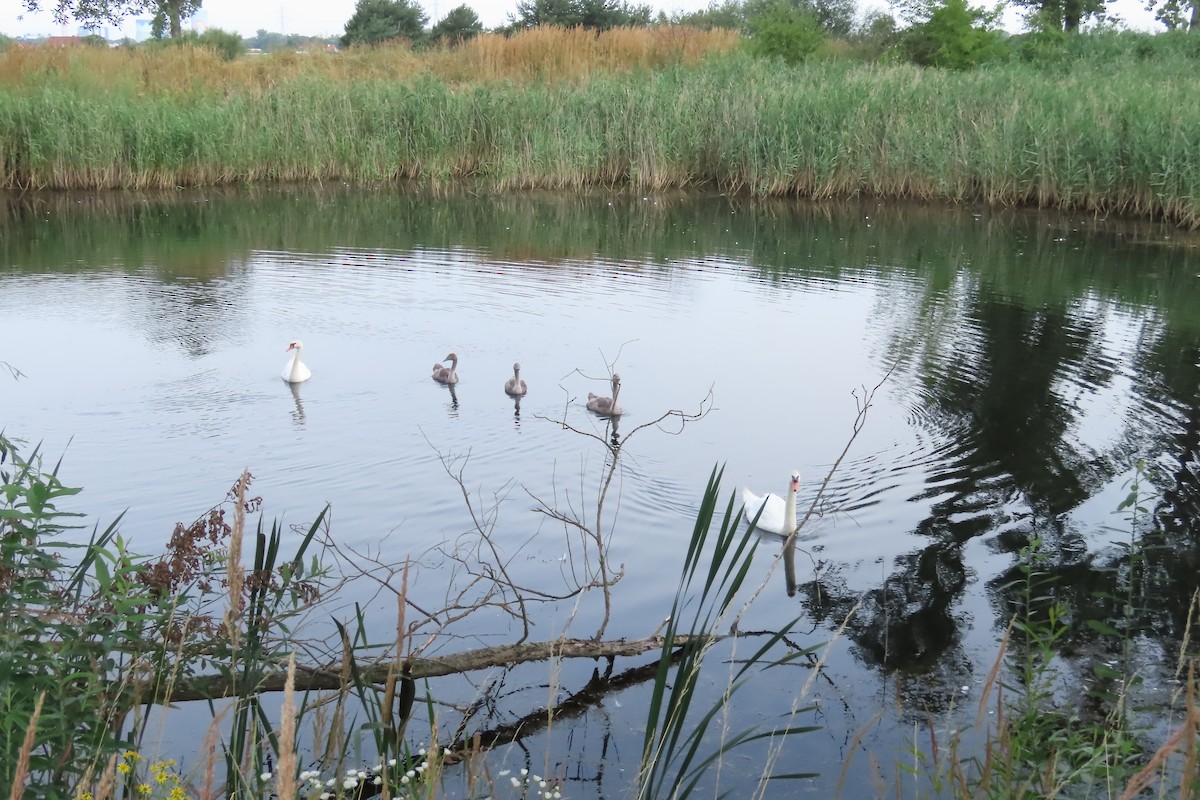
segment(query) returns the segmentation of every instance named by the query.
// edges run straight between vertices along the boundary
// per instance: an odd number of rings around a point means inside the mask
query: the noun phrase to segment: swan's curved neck
[[[297,378],[299,370],[302,346],[297,346],[293,348],[294,352],[290,368],[289,375],[293,378]]]
[[[620,383],[615,383],[613,387],[613,391],[612,404],[611,410],[615,412],[619,409],[618,401],[618,397],[620,388]]]

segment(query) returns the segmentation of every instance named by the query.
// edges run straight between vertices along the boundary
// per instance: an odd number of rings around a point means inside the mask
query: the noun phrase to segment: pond
[[[817,771],[816,788],[871,793],[870,755],[890,783],[918,724],[976,704],[1012,614],[1020,548],[1039,537],[1058,594],[1079,622],[1058,646],[1066,672],[1081,675],[1110,655],[1081,622],[1111,617],[1124,545],[1145,533],[1116,512],[1141,459],[1159,497],[1153,502],[1167,546],[1149,554],[1135,618],[1150,691],[1166,692],[1197,584],[1200,445],[1200,255],[1195,238],[1155,225],[1031,212],[863,202],[825,205],[694,195],[437,195],[389,189],[287,188],[149,196],[42,195],[8,199],[0,215],[0,358],[25,374],[0,380],[0,428],[58,458],[66,483],[85,487],[75,506],[101,527],[124,510],[121,530],[140,552],[159,552],[176,522],[189,522],[220,501],[244,467],[253,473],[266,518],[303,526],[331,503],[331,535],[342,549],[397,562],[480,536],[455,474],[518,579],[562,593],[574,552],[539,503],[591,515],[612,430],[584,407],[588,393],[607,394],[609,368],[621,374],[620,463],[605,508],[611,565],[622,567],[606,638],[650,636],[668,612],[702,491],[713,466],[724,465],[724,497],[743,486],[783,494],[792,469],[801,471],[800,508],[806,510],[836,463],[797,556],[798,589],[790,597],[772,564],[780,542],[765,536],[749,582],[769,581],[741,629],[769,629],[798,616],[797,645],[831,645],[802,722],[821,726],[783,748],[785,771]],[[525,753],[497,757],[565,777],[567,797],[623,797],[638,765],[647,689],[640,684],[524,741]],[[500,725],[547,702],[547,666],[475,676],[452,691],[488,697],[481,725]],[[599,592],[538,607],[531,639],[594,635],[604,615]],[[793,701],[812,668],[768,672],[738,699],[734,726],[758,723]],[[496,613],[473,617],[437,641],[433,654],[513,641],[521,626]],[[375,586],[351,583],[335,608],[347,619],[358,602],[384,642],[394,634],[395,597]],[[290,387],[280,376],[291,340],[301,339],[312,380]],[[461,381],[452,390],[431,380],[431,367],[454,351]],[[554,691],[578,691],[594,665],[563,664]],[[449,575],[432,567],[414,578],[416,591],[445,596]],[[516,361],[530,390],[518,403],[502,391]],[[674,409],[697,417],[636,429]],[[730,762],[733,774],[758,774],[749,755]],[[858,409],[872,398],[860,434],[850,442]],[[723,687],[728,667],[717,664],[710,691]],[[166,746],[192,748],[203,734]],[[785,782],[767,794],[792,796]]]

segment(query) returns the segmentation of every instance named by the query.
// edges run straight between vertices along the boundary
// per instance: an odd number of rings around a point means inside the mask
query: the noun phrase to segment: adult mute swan
[[[527,386],[525,381],[519,377],[520,363],[513,363],[514,376],[505,383],[504,390],[508,395],[516,397],[522,396],[527,393]]]
[[[791,535],[797,530],[796,509],[796,502],[800,476],[799,471],[792,471],[786,500],[774,494],[769,493],[761,497],[756,495],[747,488],[743,488],[742,498],[745,509],[744,513],[747,521],[752,522],[758,514],[757,529],[785,536]]]
[[[614,372],[611,380],[612,384],[612,397],[598,396],[589,392],[587,404],[588,409],[602,416],[616,417],[622,415],[622,410],[619,406],[618,399],[620,384],[620,376]]]
[[[299,339],[290,343],[284,352],[295,351],[291,360],[286,363],[282,373],[282,378],[286,381],[293,384],[303,382],[311,378],[311,371],[301,360],[303,345]]]
[[[458,381],[456,370],[458,358],[455,353],[450,353],[442,360],[451,362],[451,366],[448,368],[437,362],[433,367],[432,376],[434,380],[444,384],[456,384]]]

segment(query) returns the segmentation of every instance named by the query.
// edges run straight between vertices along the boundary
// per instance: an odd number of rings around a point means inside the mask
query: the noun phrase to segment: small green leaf
[[[1091,629],[1103,635],[1114,636],[1120,636],[1119,631],[1110,625],[1102,621],[1093,619],[1089,619],[1084,623]]]

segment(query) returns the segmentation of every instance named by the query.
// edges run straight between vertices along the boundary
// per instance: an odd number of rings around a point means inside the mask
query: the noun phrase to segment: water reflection
[[[786,593],[788,597],[794,597],[797,590],[796,572],[795,567],[796,536],[795,534],[785,537],[782,548],[782,558],[784,566],[785,581]]]
[[[611,448],[615,451],[621,446],[621,440],[619,431],[620,419],[622,419],[618,416],[604,418],[606,419],[604,438],[609,442]]]
[[[643,451],[643,435],[622,459],[621,515],[614,542],[628,549],[631,573],[648,563],[650,578],[628,590],[641,606],[657,608],[663,564],[677,556],[691,508],[679,490],[723,460],[731,472],[831,463],[841,442],[829,430],[845,407],[821,398],[895,365],[877,421],[833,480],[825,501],[849,522],[823,540],[822,563],[797,567],[796,541],[781,543],[789,612],[799,605],[812,624],[836,631],[845,622],[857,675],[902,676],[908,706],[920,715],[951,707],[978,667],[991,630],[1004,628],[1018,604],[1019,551],[1035,539],[1046,543],[1047,597],[1072,608],[1072,627],[1056,646],[1081,677],[1109,654],[1086,620],[1110,620],[1125,613],[1116,601],[1136,566],[1138,600],[1130,623],[1159,652],[1173,651],[1185,635],[1190,596],[1200,585],[1200,267],[1186,237],[1153,226],[1100,226],[1092,219],[876,204],[828,206],[672,196],[650,205],[632,198],[533,195],[432,198],[389,191],[180,193],[165,200],[121,194],[89,198],[83,212],[57,195],[0,202],[0,312],[63,308],[64,333],[85,344],[118,328],[149,345],[137,354],[151,378],[103,375],[149,408],[144,433],[127,425],[121,407],[86,408],[59,418],[60,385],[15,406],[34,424],[81,433],[80,442],[112,437],[138,456],[178,434],[247,441],[252,457],[278,458],[267,467],[301,476],[296,453],[259,453],[262,421],[279,398],[239,373],[252,341],[277,341],[308,322],[347,368],[318,386],[344,405],[307,421],[298,384],[290,425],[323,449],[376,465],[384,487],[391,480],[416,497],[438,496],[403,420],[427,425],[433,440],[470,447],[497,484],[527,469],[531,487],[544,492],[553,480],[537,472],[562,446],[534,420],[521,427],[522,397],[514,397],[512,427],[493,423],[508,411],[498,392],[479,395],[461,417],[456,385],[447,385],[449,426],[431,404],[422,372],[429,352],[441,352],[454,311],[477,309],[479,321],[461,320],[453,335],[474,348],[471,367],[495,389],[515,353],[536,371],[578,356],[582,341],[615,347],[635,335],[619,366],[647,404],[681,407],[678,385],[696,374],[720,401],[711,421]],[[1143,458],[1158,497],[1149,503],[1162,532],[1140,522],[1121,535],[1146,547],[1135,561],[1104,528],[1136,463]],[[813,346],[790,351],[769,392],[745,384],[746,359],[801,333]],[[577,399],[566,404],[564,419],[605,443],[607,467],[625,445],[618,417],[604,417],[604,430]],[[332,485],[347,515],[361,514],[362,530],[394,511],[374,499],[393,493],[365,485],[360,496]],[[412,361],[415,389],[369,366],[394,356]],[[415,523],[441,534],[446,506],[412,510]],[[94,309],[118,314],[83,331],[67,330],[70,320]],[[139,461],[103,474],[144,474]],[[319,304],[328,311],[315,321],[297,311]],[[172,475],[172,485],[189,486],[193,475]]]
[[[287,382],[294,401],[294,407],[291,414],[295,428],[303,428],[305,421],[305,414],[303,404],[301,398],[301,383],[297,383]]]

